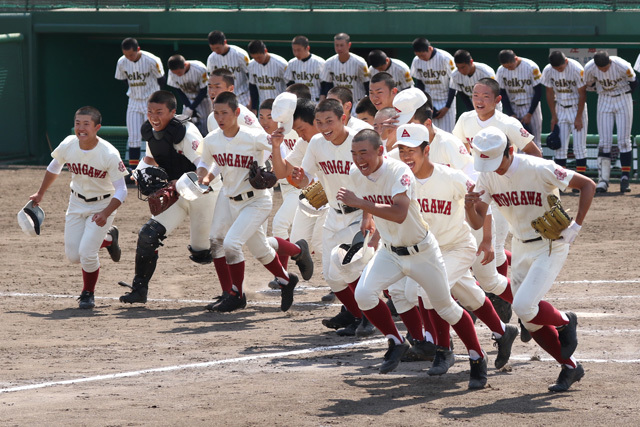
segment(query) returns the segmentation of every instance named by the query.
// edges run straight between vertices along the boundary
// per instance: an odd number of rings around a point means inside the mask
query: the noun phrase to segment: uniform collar
[[[382,163],[382,165],[374,172],[365,178],[373,182],[377,182],[377,181],[384,173],[387,167],[387,161],[385,161],[383,156]]]
[[[513,158],[513,160],[510,166],[504,176],[508,178],[512,178],[515,174],[516,173],[519,166],[520,160],[520,155],[516,153],[514,153]]]

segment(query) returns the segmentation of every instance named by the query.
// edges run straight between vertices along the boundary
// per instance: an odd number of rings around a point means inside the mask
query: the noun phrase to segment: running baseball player
[[[214,213],[216,231],[212,233],[212,250],[214,258],[225,257],[231,276],[233,285],[230,293],[217,307],[217,311],[228,312],[246,307],[246,298],[243,288],[245,269],[245,262],[242,248],[245,244],[258,261],[277,278],[281,289],[281,311],[288,311],[293,302],[294,289],[299,279],[295,274],[287,272],[283,267],[273,248],[269,245],[262,224],[267,220],[272,208],[271,193],[268,188],[254,188],[249,180],[249,169],[254,162],[263,167],[271,149],[267,134],[262,130],[256,130],[239,126],[237,120],[239,113],[237,97],[232,92],[223,92],[214,99],[214,112],[219,128],[208,135],[204,140],[201,159],[197,171],[199,182],[208,185],[210,178],[209,171],[215,161],[223,177],[223,190],[230,203],[218,203]],[[304,248],[305,268],[311,270],[313,265],[308,249],[282,240],[278,242],[280,251],[286,252],[292,257],[300,256]]]
[[[326,98],[331,99],[338,100],[343,107],[343,110],[346,116],[346,122],[345,126],[348,127],[356,132],[363,129],[371,129],[372,126],[360,119],[351,115],[353,103],[353,96],[351,90],[345,87],[339,86],[330,89],[327,94]]]
[[[366,61],[362,57],[349,52],[351,45],[350,36],[345,33],[340,33],[334,36],[334,47],[336,54],[328,59],[325,64],[321,77],[321,99],[325,98],[332,87],[344,87],[350,90],[353,98],[352,102],[352,106],[357,104],[368,93],[370,76]],[[350,113],[355,116],[355,109]]]
[[[368,56],[368,61],[370,65],[369,69],[369,73],[371,77],[375,76],[378,73],[385,72],[392,76],[395,88],[399,91],[415,86],[414,85],[409,66],[399,59],[393,58],[389,58],[384,51],[376,49],[371,51]]]
[[[572,356],[577,346],[577,316],[571,312],[561,312],[548,302],[543,300],[566,261],[570,247],[579,233],[595,192],[595,183],[590,179],[576,172],[562,168],[552,161],[514,153],[514,147],[509,144],[506,135],[496,127],[486,127],[474,137],[474,167],[480,174],[477,184],[465,197],[465,211],[468,222],[476,230],[484,225],[484,216],[491,201],[495,201],[498,210],[502,211],[510,226],[513,234],[512,245],[513,254],[511,271],[513,298],[512,307],[536,342],[563,367],[555,383],[549,386],[550,391],[559,392],[568,390],[570,386],[584,376],[584,368]],[[577,212],[569,227],[563,230],[560,239],[554,241],[543,239],[532,226],[532,221],[547,212],[547,196],[568,188],[577,188],[580,192]]]
[[[209,45],[212,52],[207,59],[207,70],[210,75],[214,70],[222,68],[227,69],[233,73],[236,88],[235,92],[241,104],[247,107],[251,107],[251,101],[249,92],[248,67],[250,60],[248,53],[243,49],[235,45],[229,45],[223,32],[215,30],[209,33],[208,38]]]
[[[399,332],[386,305],[378,296],[381,291],[404,277],[412,278],[424,289],[438,314],[452,325],[458,335],[468,349],[471,369],[469,389],[483,388],[487,381],[487,358],[478,341],[471,317],[453,299],[450,294],[444,262],[436,240],[421,216],[416,191],[416,182],[410,168],[404,163],[385,157],[380,137],[373,130],[363,130],[355,136],[351,147],[353,162],[350,174],[353,191],[342,186],[336,196],[341,203],[364,210],[361,231],[371,233],[378,232],[380,236],[379,248],[360,278],[355,294],[358,305],[370,321],[388,339],[389,347],[380,369],[383,374],[396,367],[409,346]]]
[[[292,50],[294,57],[288,63],[285,73],[284,78],[288,86],[298,83],[303,84],[309,88],[311,93],[311,98],[316,102],[320,101],[321,83],[321,74],[326,60],[310,52],[310,47],[308,38],[304,36],[296,36],[292,41]]]
[[[235,82],[233,74],[227,69],[219,68],[211,72],[208,81],[208,94],[212,103],[217,95],[224,92],[231,92],[235,93]],[[240,112],[238,119],[238,123],[240,126],[244,126],[261,129],[261,126],[257,117],[247,107],[242,104],[239,104]],[[207,120],[207,127],[209,133],[219,128],[212,111]]]
[[[119,80],[126,80],[128,84],[127,96],[129,97],[126,120],[128,133],[128,149],[129,165],[135,168],[138,164],[141,154],[141,145],[143,140],[140,130],[142,125],[145,121],[148,97],[162,87],[165,81],[165,74],[161,60],[156,56],[146,51],[141,50],[136,39],[132,38],[127,38],[122,41],[121,46],[123,56],[118,59],[115,76]]]
[[[471,100],[475,84],[481,79],[486,78],[496,79],[494,70],[489,66],[483,63],[475,62],[468,51],[464,50],[457,50],[454,55],[454,61],[457,69],[452,74],[450,80],[450,89],[452,89],[462,96],[462,100],[466,107],[467,111],[473,110],[473,104]],[[457,93],[449,91],[449,98],[452,98]],[[503,110],[500,102],[496,107],[499,111]]]
[[[201,62],[196,60],[186,61],[184,57],[180,55],[174,55],[168,59],[168,67],[170,71],[167,81],[167,85],[177,89],[178,96],[183,104],[183,109],[182,114],[190,118],[191,122],[195,124],[203,135],[207,135],[207,119],[212,111],[212,105],[210,100],[207,95],[207,85],[208,79],[206,66]]]
[[[540,104],[540,100],[542,95],[541,74],[539,67],[532,60],[516,56],[512,50],[502,50],[499,54],[499,61],[501,65],[496,72],[496,77],[501,89],[503,112],[520,120],[527,129],[533,134],[536,145],[541,149],[542,114]]]
[[[378,111],[368,96],[361,99],[356,106],[356,117],[372,126],[373,126],[374,119],[377,112]]]
[[[385,108],[393,107],[393,100],[398,92],[398,88],[395,85],[392,75],[386,72],[381,72],[374,75],[371,79],[369,87],[369,98],[377,110]]]
[[[248,50],[252,60],[249,64],[248,68],[249,74],[249,88],[251,96],[252,108],[256,113],[261,102],[267,99],[273,99],[286,89],[285,73],[287,66],[287,61],[277,54],[269,53],[264,43],[260,40],[254,40],[248,44]]]
[[[217,194],[210,192],[194,200],[187,200],[181,196],[167,209],[152,217],[143,225],[138,234],[135,262],[135,272],[130,292],[120,297],[122,303],[146,303],[147,299],[149,283],[155,271],[158,259],[158,249],[175,228],[180,226],[188,214],[190,221],[190,243],[188,247],[191,261],[205,265],[212,261],[209,236]],[[197,150],[202,141],[202,136],[193,123],[180,121],[175,117],[177,105],[176,97],[169,91],[157,91],[148,98],[147,120],[143,125],[141,131],[147,143],[146,155],[137,167],[135,175],[139,181],[148,175],[147,167],[159,167],[165,170],[168,180],[178,180],[184,173],[195,171],[200,157]]]
[[[121,250],[119,244],[119,231],[113,224],[117,208],[124,202],[127,195],[127,188],[123,177],[128,174],[117,149],[97,135],[101,126],[102,116],[96,108],[88,106],[77,110],[74,117],[74,135],[68,136],[52,153],[53,158],[48,167],[38,192],[30,196],[34,206],[38,206],[42,201],[46,192],[59,175],[65,164],[71,173],[71,193],[65,219],[65,227],[64,236],[66,257],[73,263],[82,265],[83,288],[79,300],[79,309],[92,309],[95,305],[94,293],[100,271],[99,248],[106,247],[113,261],[118,262],[121,256]]]
[[[635,73],[629,63],[623,59],[616,56],[611,56],[605,51],[598,51],[590,61],[585,65],[584,76],[587,87],[594,86],[598,94],[597,117],[597,124],[599,137],[598,154],[598,165],[599,175],[596,191],[600,193],[608,191],[611,167],[611,149],[613,141],[613,133],[614,123],[617,130],[617,142],[619,150],[622,173],[620,184],[620,193],[630,192],[629,182],[632,160],[631,129],[633,117],[633,108],[632,93],[638,84]]]
[[[559,166],[566,167],[570,136],[573,135],[573,151],[576,161],[576,171],[580,173],[586,173],[587,161],[586,142],[587,138],[588,118],[586,100],[587,95],[583,68],[581,64],[575,60],[568,58],[560,51],[553,51],[549,56],[549,63],[542,72],[542,84],[546,86],[546,96],[551,116],[550,132],[558,125],[561,147],[554,152],[554,160]]]
[[[450,79],[452,74],[456,69],[452,55],[443,50],[434,48],[426,38],[416,38],[412,43],[415,56],[411,65],[411,75],[415,80],[415,86],[431,96],[435,111],[434,118],[436,126],[450,133],[455,125],[456,115],[455,90],[450,88]]]

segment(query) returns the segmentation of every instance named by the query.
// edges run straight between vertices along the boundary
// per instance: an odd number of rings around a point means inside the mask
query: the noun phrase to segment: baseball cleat
[[[620,192],[623,193],[629,192],[631,191],[629,187],[629,178],[627,177],[622,177],[620,181]]]
[[[468,386],[469,389],[479,389],[484,388],[487,382],[487,362],[488,356],[483,350],[483,356],[481,359],[475,360],[470,359],[470,378]]]
[[[343,328],[349,325],[353,322],[355,318],[346,308],[347,307],[342,306],[341,311],[335,316],[329,319],[323,319],[322,324],[328,328],[337,330],[338,329]]]
[[[386,302],[386,304],[390,311],[392,316],[394,317],[398,317],[398,313],[393,302],[391,298],[388,298]]]
[[[243,293],[241,296],[237,294],[230,294],[225,298],[221,300],[220,304],[217,305],[216,311],[223,312],[230,312],[234,311],[238,309],[242,309],[246,307],[246,295]]]
[[[81,292],[81,294],[78,299],[79,303],[79,308],[82,309],[91,309],[95,307],[94,297],[94,293],[85,290]]]
[[[357,327],[355,332],[355,336],[359,338],[362,338],[370,336],[374,334],[376,330],[373,324],[368,320],[366,316],[363,316],[362,322]]]
[[[388,339],[388,349],[384,356],[384,360],[379,369],[380,374],[385,374],[390,372],[396,369],[405,353],[407,352],[410,346],[405,340],[402,344],[398,344],[392,339]]]
[[[291,257],[298,267],[300,271],[302,278],[306,281],[310,280],[313,275],[314,269],[314,265],[311,256],[308,244],[304,239],[296,241],[296,245],[302,250],[298,255]]]
[[[275,290],[280,289],[280,284],[277,279],[278,278],[274,278],[273,280],[268,283],[268,287]]]
[[[431,376],[438,375],[442,375],[446,373],[450,367],[455,364],[455,356],[453,351],[441,346],[437,346],[435,355],[432,366],[426,373]]]
[[[336,333],[339,336],[356,336],[356,331],[362,322],[362,319],[358,318],[355,318],[354,321],[345,327],[337,330]]]
[[[566,312],[566,314],[569,319],[569,323],[558,329],[559,340],[561,345],[561,357],[564,359],[569,359],[574,353],[578,343],[577,334],[577,327],[578,323],[576,314],[572,312]]]
[[[604,181],[605,180],[600,180],[597,185],[596,188],[596,193],[606,193],[608,190],[608,182]]]
[[[332,291],[331,290],[328,294],[324,295],[321,299],[321,301],[326,302],[334,302],[336,298],[335,293]]]
[[[531,341],[532,337],[530,333],[524,326],[521,320],[519,318],[518,320],[520,327],[520,338],[522,342],[526,343],[530,341]]]
[[[146,303],[147,301],[148,286],[144,285],[137,285],[135,283],[132,287],[124,282],[118,282],[122,286],[130,287],[132,290],[119,298],[120,302],[133,304],[134,303]]]
[[[512,316],[512,309],[511,304],[496,295],[491,293],[486,294],[490,300],[494,308],[500,319],[504,324],[509,323]]]
[[[285,285],[280,284],[281,290],[281,311],[286,312],[290,308],[293,303],[294,295],[294,290],[299,280],[297,276],[293,273],[289,273],[289,282]]]
[[[411,343],[411,347],[405,354],[401,361],[404,362],[427,361],[433,361],[436,353],[437,346],[433,343],[425,340],[423,341],[419,341],[413,340]]]
[[[494,341],[494,346],[498,348],[498,354],[495,360],[495,368],[500,369],[506,365],[509,360],[513,343],[518,336],[519,332],[517,327],[513,325],[505,325],[505,331],[501,338],[498,339],[492,336],[492,338],[495,342]]]
[[[112,240],[111,245],[107,246],[106,248],[111,258],[115,262],[119,262],[121,258],[121,249],[119,245],[119,229],[115,226],[111,226],[107,234],[112,236]]]
[[[556,392],[560,392],[567,391],[573,383],[578,382],[583,378],[585,373],[583,368],[581,364],[578,362],[576,368],[572,369],[567,367],[563,365],[562,369],[555,383],[550,385],[548,388],[549,391]]]
[[[218,307],[222,302],[225,299],[231,294],[227,293],[229,292],[223,291],[222,295],[219,296],[213,299],[215,300],[204,308],[209,311],[218,311]]]

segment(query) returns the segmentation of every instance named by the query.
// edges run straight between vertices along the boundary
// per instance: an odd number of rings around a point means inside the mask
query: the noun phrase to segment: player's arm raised
[[[284,178],[291,174],[293,170],[293,166],[282,157],[281,145],[284,139],[284,128],[278,128],[273,132],[271,136],[272,150],[272,160],[273,170],[277,178],[280,179]]]
[[[363,210],[365,214],[370,214],[377,217],[398,223],[404,222],[408,213],[410,204],[410,200],[406,192],[396,194],[392,199],[393,205],[376,203],[357,197],[354,192],[343,187],[341,187],[337,194],[337,199],[347,205],[353,207],[358,208]]]

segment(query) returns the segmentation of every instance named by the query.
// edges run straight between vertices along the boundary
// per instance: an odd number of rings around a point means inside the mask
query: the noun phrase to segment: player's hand
[[[377,248],[379,244],[380,236],[380,235],[377,229],[376,229],[371,238],[368,245],[370,247]]]
[[[437,116],[433,118],[436,119],[440,119],[444,117],[447,113],[449,110],[449,108],[447,107],[443,107],[443,108],[439,110]]]
[[[396,115],[382,122],[382,131],[386,130],[387,129],[391,129],[395,131],[399,126],[399,122],[398,117],[400,116],[396,114]]]
[[[364,215],[362,220],[360,229],[363,234],[367,233],[371,233],[372,237],[369,246],[373,246],[373,241],[377,233],[377,240],[379,240],[379,234],[377,231],[374,220],[372,215]],[[377,241],[376,244],[377,247]]]
[[[532,119],[532,114],[528,113],[519,121],[524,124],[530,124]]]
[[[580,130],[583,128],[583,124],[582,117],[578,116],[577,116],[574,122],[574,125],[575,129],[579,131]]]
[[[44,195],[39,193],[35,193],[28,198],[33,201],[33,206],[36,207],[39,205],[44,196]]]
[[[105,226],[107,222],[108,215],[106,215],[102,212],[100,212],[93,215],[92,220],[97,225],[101,227]]]
[[[567,244],[572,244],[575,240],[578,235],[579,231],[581,230],[581,226],[576,223],[572,221],[569,226],[569,227],[563,230],[562,229],[561,235],[563,239],[563,242]]]
[[[270,135],[271,139],[271,143],[274,149],[280,147],[284,139],[284,128],[281,127],[277,129]]]
[[[293,185],[298,186],[296,187],[302,188],[306,186],[305,184],[308,184],[308,178],[307,178],[303,168],[299,167],[294,167],[292,172],[291,174],[291,178]]]
[[[481,265],[486,265],[495,259],[495,252],[490,240],[486,241],[484,240],[479,244],[476,256],[480,256],[483,252],[484,254],[481,261]]]
[[[465,208],[470,208],[474,207],[477,203],[481,202],[481,196],[486,192],[483,190],[479,192],[476,192],[472,191],[475,189],[475,184],[465,195]]]
[[[550,131],[552,132],[554,128],[558,122],[558,118],[557,115],[555,115],[551,117],[550,126]]]
[[[358,205],[361,199],[356,196],[352,191],[345,188],[346,187],[341,187],[337,193],[337,200],[342,202],[346,205],[354,208],[359,207]]]

